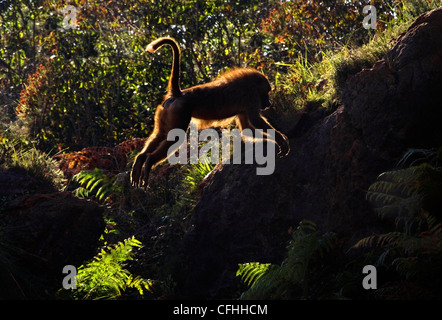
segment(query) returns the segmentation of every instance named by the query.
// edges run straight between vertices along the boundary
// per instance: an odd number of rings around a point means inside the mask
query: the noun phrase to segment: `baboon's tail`
[[[178,44],[174,38],[168,37],[162,37],[152,42],[148,45],[147,50],[152,53],[159,49],[162,45],[168,45],[172,48],[173,52],[173,62],[171,74],[169,79],[168,90],[169,94],[175,97],[180,96],[182,93],[180,87],[180,49]]]

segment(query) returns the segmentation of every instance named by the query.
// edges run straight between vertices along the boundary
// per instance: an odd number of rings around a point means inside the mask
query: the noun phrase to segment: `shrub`
[[[42,180],[46,184],[48,184],[56,189],[62,189],[64,182],[64,176],[57,163],[54,159],[47,154],[39,150],[33,145],[21,140],[10,139],[6,137],[0,137],[0,166],[9,169],[23,170],[27,172],[38,180]]]
[[[237,275],[251,287],[241,295],[241,299],[294,299],[305,298],[314,293],[314,286],[309,286],[309,280],[312,276],[309,267],[312,260],[319,257],[321,258],[333,248],[335,243],[335,237],[333,233],[321,234],[317,231],[315,223],[307,220],[302,220],[299,224],[298,228],[293,232],[293,237],[288,246],[288,257],[279,265],[258,263],[256,262],[239,265]]]
[[[76,299],[91,299],[95,300],[100,299],[118,299],[128,289],[132,288],[136,289],[139,295],[144,296],[144,290],[150,291],[153,282],[142,278],[138,276],[134,276],[124,267],[127,261],[133,260],[135,254],[134,249],[141,247],[141,242],[133,237],[131,237],[113,246],[109,246],[105,248],[90,262],[79,267],[76,282],[76,288],[71,291],[72,297]]]
[[[381,174],[376,182],[370,186],[367,198],[373,205],[380,218],[394,223],[394,230],[383,234],[374,235],[361,239],[354,248],[369,248],[370,250],[367,256],[377,257],[375,264],[391,273],[390,281],[376,291],[376,295],[386,298],[440,298],[441,277],[434,277],[442,267],[442,226],[440,213],[442,193],[442,173],[441,168],[435,168],[426,164],[388,172]]]

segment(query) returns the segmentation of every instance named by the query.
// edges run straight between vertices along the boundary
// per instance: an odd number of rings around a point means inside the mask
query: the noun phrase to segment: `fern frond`
[[[237,275],[241,276],[245,282],[252,286],[247,291],[242,294],[241,299],[280,299],[284,297],[290,297],[291,291],[296,291],[295,288],[302,289],[301,296],[307,296],[308,288],[308,267],[313,257],[322,257],[334,247],[335,243],[335,235],[330,233],[322,235],[318,232],[315,222],[304,220],[299,223],[298,227],[292,234],[293,239],[288,243],[288,253],[287,257],[280,265],[268,264],[263,264],[256,262],[240,265]]]
[[[389,248],[393,248],[393,247],[402,249],[407,252],[413,252],[420,249],[422,245],[419,238],[412,236],[406,234],[401,232],[391,232],[379,235],[375,235],[364,238],[358,241],[353,247],[355,248],[368,247]]]
[[[192,188],[194,188],[198,186],[209,173],[213,170],[214,166],[209,160],[209,159],[205,157],[200,160],[199,160],[197,164],[193,165],[188,169],[188,173],[184,180],[184,182],[190,186]]]
[[[422,164],[421,166],[387,172],[380,175],[375,183],[370,186],[366,198],[371,202],[379,216],[384,219],[386,218],[394,221],[396,226],[404,228],[409,234],[415,226],[421,222],[419,215],[423,202],[424,196],[419,189],[419,184],[423,177],[428,174],[428,166]]]
[[[144,295],[144,289],[150,291],[153,283],[152,281],[144,279],[138,276],[134,277],[128,270],[123,268],[126,261],[133,260],[135,253],[133,249],[136,247],[142,247],[141,242],[133,237],[121,241],[114,246],[103,248],[100,252],[91,262],[78,268],[77,281],[77,289],[73,293],[75,298],[84,299],[116,299],[128,288],[136,288],[140,295]]]
[[[237,271],[236,276],[240,276],[242,281],[248,285],[248,286],[252,286],[267,272],[270,267],[271,264],[269,263],[250,262],[250,263],[239,264],[239,268]]]
[[[74,191],[76,196],[83,197],[90,197],[95,196],[98,201],[105,202],[115,193],[119,190],[119,186],[115,185],[115,177],[108,177],[101,169],[95,168],[94,170],[90,171],[87,170],[81,171],[77,174],[73,176],[73,180],[78,182],[81,186]]]
[[[400,257],[393,260],[392,264],[400,274],[404,275],[406,279],[408,279],[415,276],[419,272],[419,268],[416,268],[418,261],[417,257],[413,256],[409,257]]]
[[[378,236],[379,235],[372,235],[359,240],[356,244],[353,245],[353,248],[357,249],[362,248],[372,247],[374,246],[374,242],[377,240]]]
[[[396,166],[401,167],[410,166],[408,167],[419,165],[419,164],[427,162],[427,163],[432,162],[437,155],[437,150],[435,149],[422,149],[410,148],[398,162]]]

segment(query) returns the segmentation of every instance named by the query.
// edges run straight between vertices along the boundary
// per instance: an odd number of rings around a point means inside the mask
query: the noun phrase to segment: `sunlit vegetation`
[[[103,244],[92,261],[86,261],[78,270],[78,291],[57,293],[58,298],[81,299],[165,299],[173,297],[177,290],[172,276],[183,257],[178,245],[190,227],[190,217],[201,193],[199,187],[215,166],[207,162],[171,166],[164,162],[156,168],[157,174],[147,191],[129,188],[127,172],[133,162],[134,150],[127,151],[127,163],[120,174],[99,166],[67,176],[59,169],[58,156],[90,147],[113,147],[130,139],[146,137],[152,131],[154,111],[165,91],[170,71],[171,51],[167,48],[160,54],[151,55],[144,51],[148,43],[159,36],[172,35],[182,46],[182,88],[208,81],[229,68],[236,66],[256,68],[268,76],[273,86],[272,97],[276,124],[291,119],[310,104],[331,112],[339,105],[341,92],[349,76],[370,67],[393,46],[391,40],[405,30],[419,14],[441,5],[441,1],[409,1],[377,0],[369,2],[377,8],[379,26],[375,31],[362,28],[364,1],[229,1],[125,0],[121,1],[77,0],[69,2],[79,9],[74,29],[63,29],[65,0],[0,1],[0,169],[21,170],[59,190],[70,190],[77,196],[94,200],[106,207],[107,228],[102,237]],[[421,286],[433,272],[439,272],[442,265],[441,227],[439,205],[441,182],[440,153],[429,151],[432,156],[381,175],[368,192],[368,200],[375,205],[380,218],[394,220],[392,232],[362,239],[354,245],[366,253],[343,273],[334,268],[338,258],[334,255],[337,242],[334,234],[322,233],[312,221],[303,220],[295,229],[287,246],[287,258],[280,264],[239,261],[238,276],[243,282],[242,292],[235,299],[278,299],[359,298],[352,288],[356,275],[367,261],[394,273],[395,280],[376,294],[385,298],[400,298],[410,285],[416,293],[432,298],[440,282],[428,289]],[[76,159],[67,157],[66,169],[73,169]],[[330,262],[330,267],[318,268],[321,260]],[[326,275],[335,281],[323,286]],[[4,205],[10,199],[1,199],[0,214]]]

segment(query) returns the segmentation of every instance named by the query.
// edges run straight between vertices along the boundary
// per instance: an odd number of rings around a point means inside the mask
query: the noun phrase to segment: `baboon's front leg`
[[[152,167],[153,163],[150,156],[148,156],[144,153],[140,153],[137,157],[132,168],[131,177],[131,185],[134,187],[138,187],[146,189],[148,185],[149,174]]]
[[[275,130],[275,140],[279,148],[278,156],[283,157],[287,155],[290,151],[290,147],[289,142],[287,137],[279,131],[277,130],[271,125],[268,122],[264,117],[258,114],[253,114],[249,116],[249,120],[252,125],[256,128],[263,129],[271,129]]]
[[[143,169],[141,173],[140,182],[139,184],[141,188],[147,189],[149,182],[149,175],[152,167],[154,163],[153,162],[150,156],[147,156],[147,158],[144,163]]]
[[[148,175],[153,164],[154,164],[150,159],[150,154],[156,150],[161,143],[165,139],[164,135],[158,133],[158,130],[155,130],[153,134],[149,138],[146,143],[143,149],[137,156],[135,160],[132,168],[131,177],[131,185],[134,187],[142,187],[146,188],[147,185]]]
[[[141,182],[141,176],[143,165],[147,161],[148,157],[147,157],[146,153],[141,153],[137,155],[137,156],[132,167],[131,175],[130,177],[131,181],[131,185],[134,187],[139,187]]]

